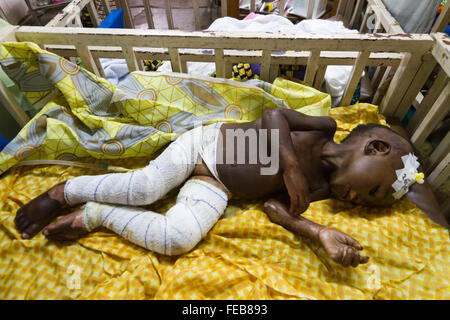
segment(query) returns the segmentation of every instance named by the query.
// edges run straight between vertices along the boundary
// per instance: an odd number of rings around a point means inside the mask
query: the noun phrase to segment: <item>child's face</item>
[[[371,143],[374,139],[373,136],[362,136],[354,139],[351,143],[353,152],[343,165],[337,169],[335,173],[331,176],[330,183],[331,191],[334,197],[341,200],[352,202],[356,204],[372,206],[388,206],[394,203],[395,199],[392,195],[394,192],[392,185],[397,178],[395,170],[403,167],[402,159],[391,150],[387,152],[370,150]],[[389,145],[389,132],[383,132],[386,145]]]
[[[355,154],[353,161],[344,167],[339,169],[331,178],[331,193],[338,199],[351,202],[356,204],[372,206],[385,206],[392,205],[395,200],[392,195],[394,191],[392,184],[397,178],[394,170],[387,160],[380,157],[365,155],[367,156],[356,156]]]

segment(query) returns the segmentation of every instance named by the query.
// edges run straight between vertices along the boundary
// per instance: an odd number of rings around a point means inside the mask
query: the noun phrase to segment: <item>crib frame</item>
[[[381,0],[340,0],[336,13],[342,16],[346,25],[352,28],[356,27],[359,21],[363,6],[367,3],[367,5],[360,32],[363,33],[367,31],[366,24],[370,16],[375,15],[376,24],[373,33],[385,32],[390,33],[404,33],[398,23],[389,13]],[[100,15],[97,11],[101,10],[107,15],[110,11],[108,0],[101,0],[101,6],[98,8],[95,4],[95,0],[74,0],[46,25],[48,27],[67,27],[71,23],[78,27],[83,27],[78,13],[86,6],[90,14],[93,18],[92,20],[94,27],[98,26],[101,22]],[[371,85],[375,93],[371,102],[374,104],[380,104],[382,98],[386,93],[390,83],[393,78],[399,65],[394,64],[387,66],[382,65],[377,68],[375,73],[371,80]],[[117,0],[116,6],[121,7],[124,13],[125,27],[130,28],[134,28],[130,7],[127,0]],[[154,29],[154,24],[150,4],[150,0],[141,0],[145,10],[146,18],[149,28]],[[169,29],[174,29],[170,0],[166,0],[165,5],[167,20]],[[200,30],[199,13],[199,0],[192,1],[195,24],[196,29]],[[315,2],[319,0],[314,0],[309,3],[308,16],[312,16]],[[227,0],[222,1],[222,16],[227,16]],[[97,55],[93,55],[93,59],[97,66],[101,75],[103,75]],[[255,12],[255,0],[250,0],[250,12]],[[318,71],[321,76],[325,74],[325,65],[320,65]],[[424,98],[419,94],[415,101],[415,105]],[[320,76],[315,85],[320,86],[323,81]],[[286,0],[282,0],[279,7],[283,8]],[[284,14],[284,9],[279,12],[280,16]]]
[[[443,33],[434,33],[430,35],[380,34],[354,34],[312,35],[257,33],[201,32],[187,32],[172,30],[100,29],[92,28],[12,26],[0,37],[0,41],[31,41],[52,52],[65,57],[80,57],[85,67],[98,76],[103,76],[98,58],[125,58],[130,71],[144,70],[140,62],[145,59],[171,60],[173,72],[187,72],[187,61],[213,62],[216,66],[217,77],[231,77],[231,64],[240,62],[261,63],[261,79],[270,82],[276,77],[279,64],[307,65],[305,82],[319,89],[323,82],[326,69],[328,65],[353,65],[354,69],[345,91],[341,104],[348,106],[365,66],[389,67],[391,79],[379,104],[380,112],[386,116],[394,116],[402,119],[435,66],[439,65],[440,73],[428,93],[421,101],[416,115],[408,128],[413,143],[420,149],[428,136],[450,110],[450,39]],[[450,177],[450,133],[445,138],[426,161],[424,165],[430,183],[435,190]],[[20,125],[24,126],[30,120],[4,85],[0,83],[0,94],[3,104]],[[93,0],[74,0],[79,5],[88,5]],[[59,20],[66,22],[75,19],[76,14],[72,16],[64,16]],[[444,210],[449,211],[449,200],[443,204]],[[41,105],[36,107],[43,107],[46,102],[41,100]]]

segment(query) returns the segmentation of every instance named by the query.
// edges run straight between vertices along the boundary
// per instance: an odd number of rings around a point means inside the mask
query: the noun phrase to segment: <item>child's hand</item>
[[[306,182],[306,179],[301,171],[295,168],[291,168],[284,171],[283,175],[283,179],[290,198],[290,206],[289,213],[294,216],[296,216],[306,211],[310,203],[310,198],[309,187]]]
[[[351,266],[356,267],[360,264],[364,264],[369,261],[369,257],[360,255],[359,251],[363,249],[359,242],[348,235],[342,232],[335,229],[325,227],[319,231],[319,240],[322,245],[330,257],[336,262],[341,264],[345,267]]]

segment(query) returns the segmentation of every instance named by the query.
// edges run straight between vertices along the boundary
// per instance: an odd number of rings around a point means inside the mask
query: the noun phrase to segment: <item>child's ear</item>
[[[386,155],[390,153],[391,148],[390,144],[384,141],[380,140],[372,140],[366,145],[365,150],[365,154],[370,155]]]

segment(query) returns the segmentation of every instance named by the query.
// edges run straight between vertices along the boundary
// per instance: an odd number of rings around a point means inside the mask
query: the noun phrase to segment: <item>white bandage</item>
[[[135,244],[161,254],[170,255],[179,255],[192,249],[208,232],[218,220],[226,208],[228,199],[226,193],[213,185],[201,180],[193,179],[186,182],[180,190],[175,205],[164,215],[140,208],[117,206],[88,202],[85,207],[83,219],[85,227],[90,231],[100,226],[106,227]]]
[[[411,153],[402,157],[401,158],[405,168],[396,170],[397,179],[392,185],[395,191],[392,196],[396,199],[399,199],[405,195],[409,191],[409,187],[415,183],[424,184],[424,174],[418,172],[419,165],[421,164],[417,161],[417,157]]]
[[[116,173],[93,176],[82,176],[71,179],[65,184],[64,194],[66,202],[72,206],[80,203],[84,203],[89,201],[137,206],[150,204],[158,200],[172,189],[178,186],[190,176],[194,169],[199,157],[198,147],[200,142],[194,139],[196,131],[192,130],[180,136],[177,140],[173,142],[154,160],[150,161],[149,165],[142,169],[125,173]]]

